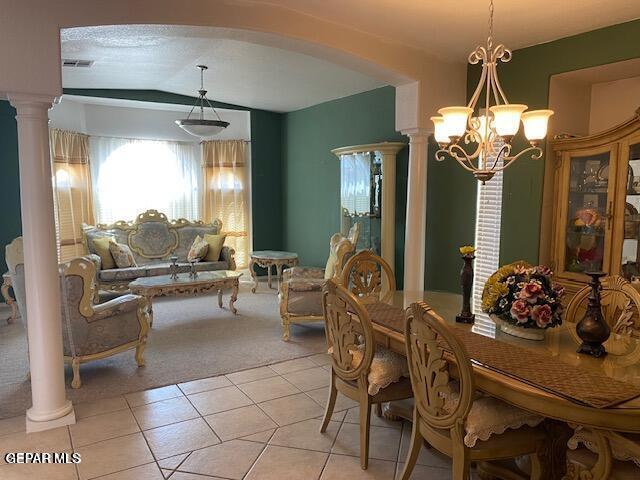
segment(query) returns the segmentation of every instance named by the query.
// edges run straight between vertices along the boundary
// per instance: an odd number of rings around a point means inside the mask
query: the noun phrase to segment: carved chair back
[[[601,302],[603,314],[613,333],[625,336],[640,338],[640,294],[633,285],[620,275],[604,277],[601,281]],[[567,305],[565,320],[570,323],[577,323],[584,317],[587,308],[589,295],[591,290],[590,286],[585,286],[577,292]],[[575,331],[574,327],[570,330]]]
[[[436,429],[449,429],[462,437],[454,439],[461,442],[464,436],[464,422],[472,406],[475,389],[470,360],[465,348],[457,339],[443,320],[424,302],[412,303],[407,311],[405,319],[405,339],[408,364],[417,413],[427,426]],[[450,355],[455,361],[458,373],[459,393],[451,396],[449,364],[444,355]]]
[[[332,358],[332,367],[334,372],[339,378],[349,381],[361,379],[365,381],[367,377],[375,351],[375,345],[373,335],[373,328],[368,313],[353,294],[334,280],[328,280],[323,287],[322,298],[326,337]]]
[[[362,302],[366,303],[377,302],[389,302],[392,298],[396,288],[395,276],[389,264],[382,258],[374,253],[370,250],[362,250],[348,260],[344,266],[342,273],[341,280],[342,285],[350,289],[353,294]]]
[[[330,259],[328,263],[331,262],[331,258],[335,259],[333,267],[333,275],[330,277],[339,281],[344,266],[348,258],[352,255],[355,250],[359,234],[359,224],[355,223],[351,228],[346,237],[339,233],[335,233],[330,240]]]

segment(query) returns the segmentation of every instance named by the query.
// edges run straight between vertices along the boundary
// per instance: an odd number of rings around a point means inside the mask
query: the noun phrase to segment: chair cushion
[[[99,281],[108,282],[129,280],[133,280],[137,278],[146,276],[147,267],[143,266],[136,266],[138,267],[121,268],[103,269],[98,272],[98,277]]]
[[[195,239],[187,255],[187,262],[197,262],[201,260],[205,257],[209,249],[209,245],[199,234]]]
[[[326,282],[324,279],[308,278],[295,278],[288,281],[288,287],[290,291],[301,292],[306,292],[313,291],[320,292]]]
[[[204,240],[208,245],[208,252],[204,258],[206,261],[213,262],[219,261],[221,252],[224,242],[226,238],[226,235],[204,234]]]
[[[109,242],[109,250],[112,256],[117,268],[123,268],[136,267],[137,265],[132,252],[128,245],[117,243],[114,241]]]
[[[392,351],[380,346],[376,346],[374,357],[372,361],[368,377],[368,391],[369,395],[376,395],[379,391],[400,380],[400,378],[409,376],[408,364],[406,358]],[[360,363],[363,356],[363,347],[351,351],[353,357],[352,364],[356,368]]]
[[[102,237],[98,238],[94,238],[93,242],[95,253],[99,255],[101,260],[101,265],[104,270],[116,268],[116,264],[112,255],[110,251],[110,243],[115,241],[115,237]]]
[[[534,427],[544,421],[543,417],[518,408],[491,396],[478,394],[473,403],[465,424],[465,435],[464,442],[467,447],[471,448],[475,446],[478,440],[485,441],[489,439],[491,435],[503,433],[509,429],[518,429],[526,425]],[[445,410],[454,408],[459,397],[459,387],[458,382],[454,381],[449,383],[451,391],[445,403]]]

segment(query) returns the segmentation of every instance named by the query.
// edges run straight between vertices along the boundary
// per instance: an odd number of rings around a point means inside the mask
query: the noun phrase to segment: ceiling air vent
[[[65,67],[91,67],[95,61],[91,60],[69,59],[62,59],[62,66]]]

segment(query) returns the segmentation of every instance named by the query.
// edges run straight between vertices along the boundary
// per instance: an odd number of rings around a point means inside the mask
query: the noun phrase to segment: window
[[[90,138],[94,198],[97,222],[108,224],[120,220],[132,221],[140,213],[150,209],[159,210],[172,219],[183,218],[190,220],[200,220],[201,212],[199,186],[202,180],[199,144],[173,142],[95,137]]]
[[[483,184],[478,182],[475,237],[476,257],[474,268],[473,309],[476,316],[488,320],[487,314],[483,313],[481,307],[482,292],[485,284],[489,277],[499,268],[501,224],[501,215],[503,184],[503,173],[499,172],[490,180]],[[490,322],[481,322],[476,324],[479,327],[485,325],[494,325]],[[502,167],[502,159],[497,164]]]

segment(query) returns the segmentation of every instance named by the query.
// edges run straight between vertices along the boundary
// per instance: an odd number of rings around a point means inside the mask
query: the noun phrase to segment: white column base
[[[32,408],[28,409],[26,415],[26,433],[32,433],[42,431],[69,425],[75,424],[76,422],[75,412],[71,401],[67,401],[66,405],[63,408],[45,415],[36,415],[37,418],[32,418],[35,413]]]

